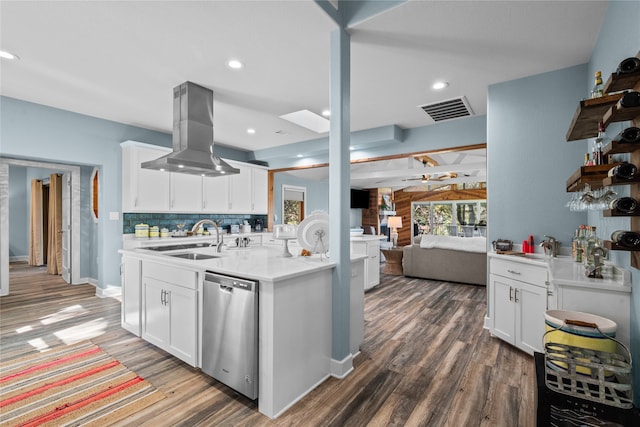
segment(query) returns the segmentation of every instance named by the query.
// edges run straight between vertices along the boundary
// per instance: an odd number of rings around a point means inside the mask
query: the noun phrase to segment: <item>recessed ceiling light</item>
[[[326,109],[322,111],[322,115],[325,117],[329,117],[330,115],[330,110]]]
[[[301,154],[297,154],[298,159],[299,158],[302,158],[304,156]]]
[[[433,84],[432,88],[435,90],[441,90],[449,86],[449,84],[450,83],[441,81]]]
[[[233,60],[229,60],[227,64],[230,68],[235,69],[239,69],[243,68],[243,63],[238,60],[232,59]]]
[[[356,148],[353,146],[349,146],[349,150],[353,150]]]
[[[1,50],[0,51],[0,58],[11,59],[21,59],[16,55],[7,51]]]
[[[248,128],[247,131],[248,134],[255,134],[256,132],[256,130],[252,128]]]
[[[184,165],[180,164],[177,166],[180,168],[184,168]]]

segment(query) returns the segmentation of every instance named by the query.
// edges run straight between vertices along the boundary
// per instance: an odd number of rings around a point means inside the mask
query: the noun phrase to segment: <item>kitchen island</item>
[[[280,248],[265,246],[226,249],[217,254],[215,247],[205,246],[186,250],[154,251],[147,248],[120,250],[123,259],[122,282],[122,326],[128,330],[197,368],[208,355],[202,354],[203,312],[203,282],[205,271],[258,282],[258,410],[274,419],[331,375],[341,376],[340,372],[332,372],[332,367],[341,362],[332,361],[332,275],[335,264],[324,256],[283,258]],[[351,296],[350,351],[356,354],[363,339],[364,319],[364,256],[353,256],[351,264]],[[202,259],[188,259],[175,256],[190,253],[202,254]]]

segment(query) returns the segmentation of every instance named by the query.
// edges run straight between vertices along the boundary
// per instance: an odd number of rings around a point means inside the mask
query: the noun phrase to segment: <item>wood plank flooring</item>
[[[53,347],[87,339],[92,341],[163,392],[168,397],[119,425],[156,426],[534,426],[534,358],[494,338],[482,328],[486,304],[486,287],[382,275],[380,285],[365,294],[365,338],[353,372],[342,381],[331,377],[275,421],[258,413],[256,404],[197,370],[120,328],[120,302],[112,298],[98,299],[92,285],[67,285],[59,277],[46,274],[46,269],[17,263],[10,266],[10,295],[0,298],[0,359],[7,360]]]

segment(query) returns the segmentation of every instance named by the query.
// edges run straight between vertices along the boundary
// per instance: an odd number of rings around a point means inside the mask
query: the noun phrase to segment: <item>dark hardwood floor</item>
[[[98,299],[92,285],[66,285],[59,276],[46,275],[46,270],[17,263],[10,266],[10,295],[0,298],[0,359],[4,361],[52,347],[84,340],[91,340],[164,393],[167,398],[138,413],[121,425],[152,426],[507,426],[534,426],[534,366],[532,357],[492,337],[482,328],[486,304],[486,287],[475,286],[383,275],[379,286],[365,294],[365,338],[360,353],[355,360],[355,370],[343,380],[330,378],[276,420],[271,420],[259,413],[255,404],[197,370],[120,328],[120,302],[112,298]]]

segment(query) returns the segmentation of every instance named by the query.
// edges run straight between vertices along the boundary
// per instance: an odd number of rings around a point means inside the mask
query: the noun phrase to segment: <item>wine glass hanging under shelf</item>
[[[565,205],[573,212],[581,212],[591,210],[604,210],[609,208],[611,202],[616,199],[617,193],[610,188],[606,187],[592,190],[588,184],[586,184],[582,192],[573,192],[571,200]]]

